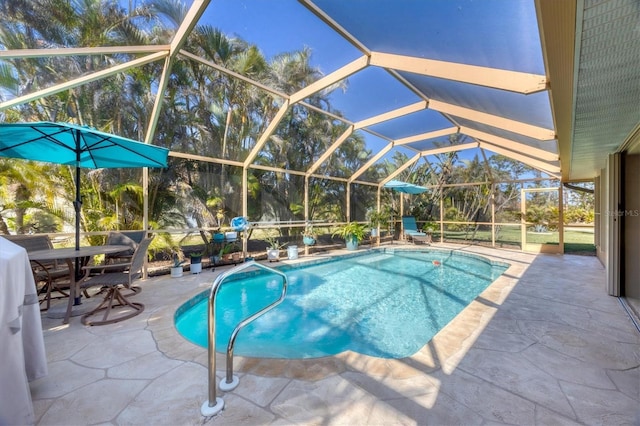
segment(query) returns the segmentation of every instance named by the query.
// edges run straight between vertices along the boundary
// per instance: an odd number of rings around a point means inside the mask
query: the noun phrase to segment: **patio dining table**
[[[96,255],[116,253],[127,250],[131,247],[124,245],[100,245],[98,246],[84,246],[77,249],[72,247],[66,248],[58,248],[32,251],[28,253],[29,259],[37,261],[47,261],[58,260],[66,262],[70,271],[80,271],[82,266],[86,265],[91,257]],[[70,272],[70,298],[74,298],[74,306],[81,306],[81,293],[76,285],[82,277]],[[71,316],[83,314],[80,309],[67,309],[62,323],[67,324]],[[74,268],[77,263],[78,268]]]

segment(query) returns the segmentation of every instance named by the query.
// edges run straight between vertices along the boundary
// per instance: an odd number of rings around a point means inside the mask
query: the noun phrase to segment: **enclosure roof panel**
[[[314,94],[330,90],[329,105],[316,105],[314,109],[383,140],[383,150],[390,142],[412,150],[431,140],[442,140],[458,132],[475,140],[532,158],[555,162],[552,171],[567,180],[597,177],[609,153],[624,151],[640,143],[639,83],[640,13],[637,0],[460,0],[434,1],[398,0],[187,0],[175,9],[174,33],[168,38],[157,37],[158,45],[134,46],[114,46],[113,37],[102,46],[83,46],[75,34],[67,34],[68,43],[24,48],[0,45],[0,62],[22,65],[31,59],[62,63],[73,55],[91,57],[115,57],[114,49],[121,49],[123,57],[59,79],[53,77],[38,87],[15,87],[15,93],[1,93],[0,112],[137,68],[156,66],[163,74],[149,85],[151,92],[165,92],[172,77],[171,69],[181,60],[195,60],[196,54],[188,39],[195,28],[218,28],[224,33],[256,46],[270,62],[288,53],[304,51],[319,78],[287,89],[226,68],[214,58],[198,58],[198,62],[273,94],[274,122],[266,125],[244,163],[250,165],[292,105],[310,102]],[[162,107],[157,97],[144,139],[151,144]],[[319,161],[328,158],[339,145],[327,142],[327,154],[316,155]],[[120,1],[120,7],[141,7],[144,3]],[[349,136],[332,136],[333,143]],[[71,2],[80,9],[83,2]],[[157,30],[150,23],[149,34]]]
[[[438,130],[447,129],[450,133],[453,125],[452,122],[441,114],[435,111],[427,109],[423,109],[413,113],[404,115],[397,118],[369,126],[370,129],[396,140],[406,138],[412,136],[431,133]],[[426,134],[425,138],[429,137]]]
[[[427,1],[403,0],[349,1],[329,0],[319,0],[312,2],[370,50],[452,62],[540,74],[545,73],[538,28],[534,1],[470,0]]]
[[[553,121],[548,92],[539,92],[526,95],[503,90],[437,78],[406,73],[399,73],[430,99],[438,100],[444,102],[531,124],[551,129],[553,128]]]

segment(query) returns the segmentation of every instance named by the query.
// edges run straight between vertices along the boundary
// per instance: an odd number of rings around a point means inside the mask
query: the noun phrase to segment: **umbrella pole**
[[[76,165],[75,174],[76,198],[74,202],[75,218],[75,250],[79,250],[80,246],[80,215],[82,202],[81,198],[80,189],[80,131],[77,131],[75,135],[76,149]],[[80,259],[76,257],[75,262],[75,279],[76,281],[80,279]],[[81,305],[81,295],[79,293],[75,295],[74,305]]]
[[[400,196],[400,215],[401,219],[400,228],[400,234],[399,239],[402,238],[404,239],[404,221],[403,223],[402,218],[404,215],[404,195],[401,191]]]
[[[76,174],[75,178],[76,182],[76,197],[74,202],[75,218],[75,249],[79,251],[80,243],[80,215],[82,202],[80,192],[80,168],[76,165]]]

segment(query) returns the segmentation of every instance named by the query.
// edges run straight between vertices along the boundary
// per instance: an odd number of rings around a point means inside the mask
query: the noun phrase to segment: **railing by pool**
[[[275,274],[280,275],[283,279],[283,287],[280,297],[272,303],[240,322],[233,331],[230,337],[226,353],[226,360],[227,364],[226,373],[226,378],[220,382],[220,390],[229,391],[235,389],[239,383],[239,379],[233,375],[233,351],[236,337],[240,330],[253,321],[283,301],[287,290],[287,278],[284,273],[275,269],[254,261],[249,261],[233,268],[221,274],[215,279],[210,291],[208,303],[208,400],[203,403],[201,407],[201,414],[207,417],[212,416],[220,412],[224,407],[224,400],[216,396],[216,383],[215,330],[216,332],[215,319],[215,303],[218,292],[225,280],[245,269],[255,267],[263,269]]]

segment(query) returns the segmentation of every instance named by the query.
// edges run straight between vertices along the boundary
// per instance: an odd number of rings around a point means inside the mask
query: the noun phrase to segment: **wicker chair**
[[[123,294],[121,289],[131,289],[133,282],[141,276],[145,257],[152,238],[144,238],[137,246],[130,262],[102,265],[88,266],[83,268],[85,275],[78,284],[80,289],[86,290],[92,287],[99,287],[106,290],[103,301],[94,309],[81,317],[82,323],[86,325],[103,325],[122,321],[133,317],[143,312],[144,308],[143,304],[129,301],[127,297],[136,293]],[[91,320],[93,316],[102,313],[102,318],[98,320]],[[67,308],[69,314],[73,305],[71,299]]]

